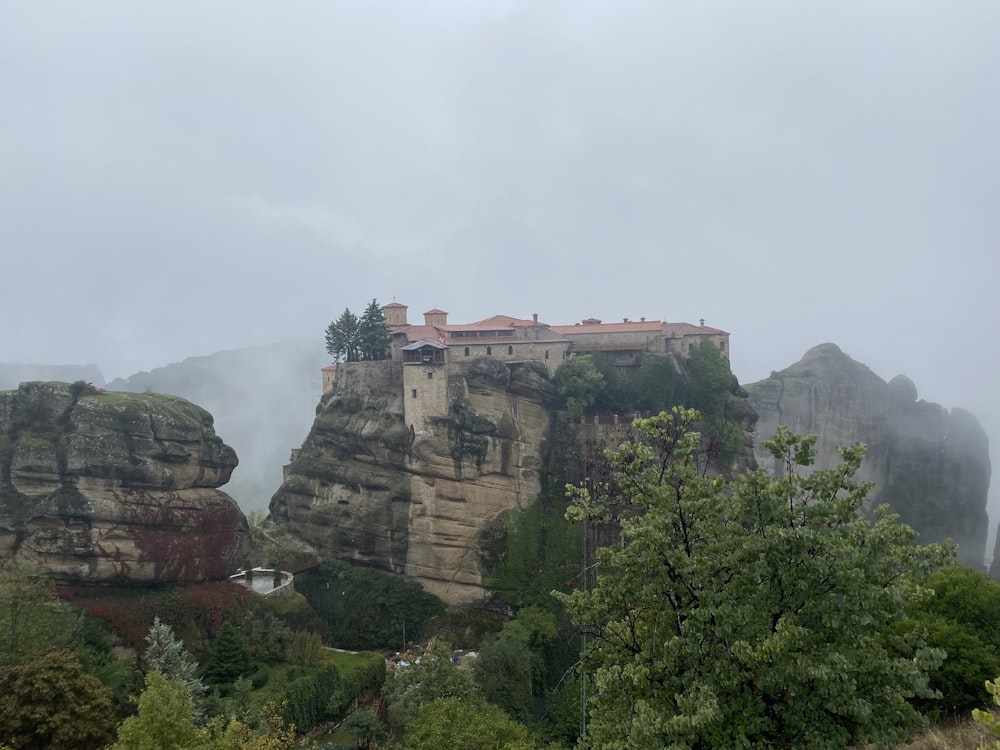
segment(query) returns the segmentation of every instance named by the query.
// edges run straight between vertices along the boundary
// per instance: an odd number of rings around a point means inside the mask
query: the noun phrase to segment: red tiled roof
[[[472,327],[485,327],[489,328],[504,327],[529,326],[540,325],[533,320],[519,319],[505,315],[495,315],[469,325]]]
[[[619,323],[582,324],[558,326],[551,326],[552,330],[565,335],[582,334],[621,333],[660,332],[661,326],[661,321],[630,321]]]
[[[430,310],[429,310],[422,314],[425,314],[423,315],[436,314],[443,314],[447,315],[448,313],[438,308],[434,308]]]
[[[668,323],[664,324],[664,332],[668,334],[682,335],[728,335],[727,331],[707,326],[698,326],[688,323],[680,322],[678,323]]]
[[[443,332],[448,327],[442,327],[423,325],[410,325],[406,326],[397,326],[392,328],[393,334],[404,334],[409,341],[414,341],[422,339],[431,340],[435,340],[439,339],[439,332]]]

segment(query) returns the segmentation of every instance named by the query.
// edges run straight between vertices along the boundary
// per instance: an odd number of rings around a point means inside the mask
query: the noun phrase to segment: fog
[[[905,372],[926,400],[970,409],[1000,445],[995,285],[1000,218],[1000,5],[994,2],[588,2],[584,1],[394,2],[32,3],[0,2],[0,362],[98,364],[107,380],[215,351],[316,336],[346,305],[358,311],[372,298],[409,304],[412,317],[437,306],[461,323],[500,313],[563,324],[589,317],[699,321],[730,331],[734,371],[746,383],[788,366],[813,345],[830,340],[886,379]]]

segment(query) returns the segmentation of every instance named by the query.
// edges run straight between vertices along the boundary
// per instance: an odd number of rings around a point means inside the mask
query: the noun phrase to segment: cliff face
[[[477,537],[481,531],[504,512],[539,495],[541,470],[551,415],[547,405],[551,387],[543,366],[478,359],[466,367],[452,366],[439,373],[440,398],[434,401],[434,393],[403,391],[403,365],[397,361],[339,365],[334,390],[322,399],[312,430],[290,466],[286,480],[271,501],[271,516],[276,522],[313,547],[322,558],[336,558],[405,574],[448,602],[460,603],[482,596]],[[403,397],[436,404],[436,408],[411,410],[408,421]]]
[[[0,559],[19,558],[35,561],[57,578],[77,582],[190,582],[227,577],[243,560],[248,546],[247,523],[234,501],[217,488],[228,480],[237,462],[235,452],[214,434],[211,414],[182,399],[156,394],[96,393],[80,384],[27,382],[14,391],[0,392]]]
[[[772,467],[776,462],[762,445],[781,424],[800,434],[819,434],[817,466],[825,469],[837,463],[836,447],[862,441],[869,448],[859,478],[876,482],[867,509],[887,502],[904,522],[919,530],[923,543],[951,539],[959,545],[959,561],[981,568],[983,564],[988,527],[986,504],[991,470],[987,437],[974,416],[960,409],[946,410],[938,405],[917,399],[916,386],[902,375],[887,383],[863,365],[850,358],[833,344],[823,344],[808,351],[798,363],[746,387],[751,403],[759,415],[755,452],[759,466]]]

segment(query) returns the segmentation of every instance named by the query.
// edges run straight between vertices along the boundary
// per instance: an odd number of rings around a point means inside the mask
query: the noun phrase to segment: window
[[[412,398],[416,398],[417,396],[417,391],[416,389],[412,389]]]
[[[508,355],[512,355],[513,353],[513,349],[512,345],[508,345],[507,349],[507,353]]]
[[[433,372],[427,372],[427,379],[429,380],[433,379]]]
[[[470,355],[470,349],[469,347],[465,347],[464,350],[464,355],[465,357],[469,357]]]
[[[694,345],[693,343],[689,343],[688,348],[688,354],[693,353],[694,349]]]
[[[492,348],[491,346],[487,346],[486,350],[486,354],[487,356],[491,356],[492,354]]]
[[[545,350],[544,355],[544,357],[547,361],[549,358],[549,350]]]
[[[719,343],[719,347],[721,351],[725,351],[725,343],[724,341],[720,341]]]

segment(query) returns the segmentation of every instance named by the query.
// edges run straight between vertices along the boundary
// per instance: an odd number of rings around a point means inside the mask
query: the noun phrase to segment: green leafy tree
[[[330,640],[340,647],[358,649],[372,649],[400,643],[404,627],[409,639],[417,638],[426,622],[444,610],[441,600],[425,591],[416,582],[373,569],[353,566],[343,562],[331,561],[322,564],[319,569],[304,572],[296,577],[296,590],[305,596],[311,606],[330,628]]]
[[[566,500],[543,497],[520,509],[514,509],[504,516],[504,543],[498,558],[486,575],[486,581],[489,588],[514,607],[536,606],[555,611],[562,608],[550,594],[555,589],[568,592],[571,572],[579,568],[581,541],[580,524],[570,522],[565,518]]]
[[[72,651],[55,648],[33,654],[14,665],[0,668],[0,742],[16,750],[42,748],[53,750],[87,750],[104,747],[113,739],[114,717],[110,691],[96,678],[84,673],[78,658]]]
[[[206,688],[201,679],[197,676],[198,664],[190,655],[181,640],[176,637],[170,625],[162,623],[157,615],[145,638],[146,647],[142,659],[143,668],[147,672],[158,671],[169,679],[179,680],[186,688],[197,716],[201,718],[200,701],[206,693]]]
[[[138,698],[136,715],[125,718],[118,730],[118,738],[111,750],[209,750],[209,735],[207,729],[196,726],[194,718],[194,706],[187,686],[182,679],[168,678],[156,668],[146,675],[144,689]]]
[[[914,601],[906,608],[911,619],[899,623],[892,629],[891,634],[925,629],[927,644],[943,650],[948,654],[940,669],[931,675],[930,686],[941,694],[934,700],[918,699],[914,702],[922,711],[935,718],[944,715],[964,714],[989,702],[990,696],[984,687],[985,682],[1000,673],[1000,622],[996,621],[1000,608],[1000,583],[991,580],[985,573],[965,566],[953,565],[944,568],[930,576],[925,585],[932,595]]]
[[[401,724],[408,723],[422,706],[438,698],[453,698],[468,699],[477,693],[470,674],[453,663],[451,646],[444,641],[433,639],[422,656],[416,661],[405,666],[397,666],[385,685],[384,692],[387,699],[396,705],[395,715]]]
[[[528,719],[532,706],[532,652],[526,641],[503,632],[483,644],[473,668],[474,678],[485,699],[519,720]]]
[[[563,362],[556,371],[553,380],[557,396],[564,402],[567,410],[572,418],[578,419],[594,405],[605,381],[604,377],[596,367],[591,355],[579,355],[570,358]]]
[[[391,340],[391,331],[386,322],[383,310],[376,299],[372,300],[366,308],[359,322],[358,332],[360,359],[365,360],[382,360],[386,358]]]
[[[0,664],[12,664],[30,652],[55,645],[67,645],[68,636],[73,632],[74,614],[72,609],[58,598],[51,580],[40,570],[23,563],[9,561],[0,564]]]
[[[326,350],[333,357],[334,361],[358,361],[360,357],[360,320],[348,309],[347,307],[337,320],[330,323],[326,331]]]
[[[474,680],[487,701],[502,708],[513,717],[523,721],[529,718],[535,698],[543,697],[547,691],[562,675],[550,680],[545,648],[557,638],[558,632],[555,616],[551,612],[527,606],[519,611],[515,619],[506,623],[500,633],[483,643],[473,669]]]
[[[231,623],[227,621],[223,625],[207,656],[203,673],[204,679],[213,684],[229,684],[253,671],[254,667],[246,640],[242,633]]]
[[[422,707],[417,717],[407,726],[405,734],[405,747],[409,750],[440,750],[444,748],[453,748],[457,750],[534,750],[535,746],[526,727],[510,718],[500,709],[482,701],[452,697],[435,699]]]
[[[636,370],[629,372],[629,383],[633,398],[634,408],[644,413],[656,414],[684,403],[687,397],[687,384],[671,358],[656,356],[647,356]]]
[[[359,710],[352,713],[341,725],[342,731],[350,737],[355,743],[356,748],[370,748],[373,742],[385,736],[386,732],[385,727],[371,711]]]
[[[796,436],[781,428],[767,446],[786,468],[783,477],[756,471],[729,483],[705,476],[697,452],[700,437],[689,429],[701,418],[697,412],[677,408],[672,414],[636,421],[637,439],[609,453],[614,479],[593,491],[574,488],[573,518],[605,519],[613,508],[622,532],[620,542],[599,550],[597,587],[561,596],[575,620],[590,634],[584,665],[589,673],[589,746],[596,748],[844,748],[853,743],[901,741],[923,718],[908,700],[915,695],[929,695],[926,672],[940,663],[942,653],[924,647],[914,633],[890,653],[879,636],[904,614],[903,608],[916,587],[912,580],[948,559],[944,548],[913,546],[916,534],[882,509],[873,523],[858,516],[870,486],[853,480],[865,451],[861,444],[841,450],[842,464],[804,476],[796,471],[814,461],[815,439]]]

